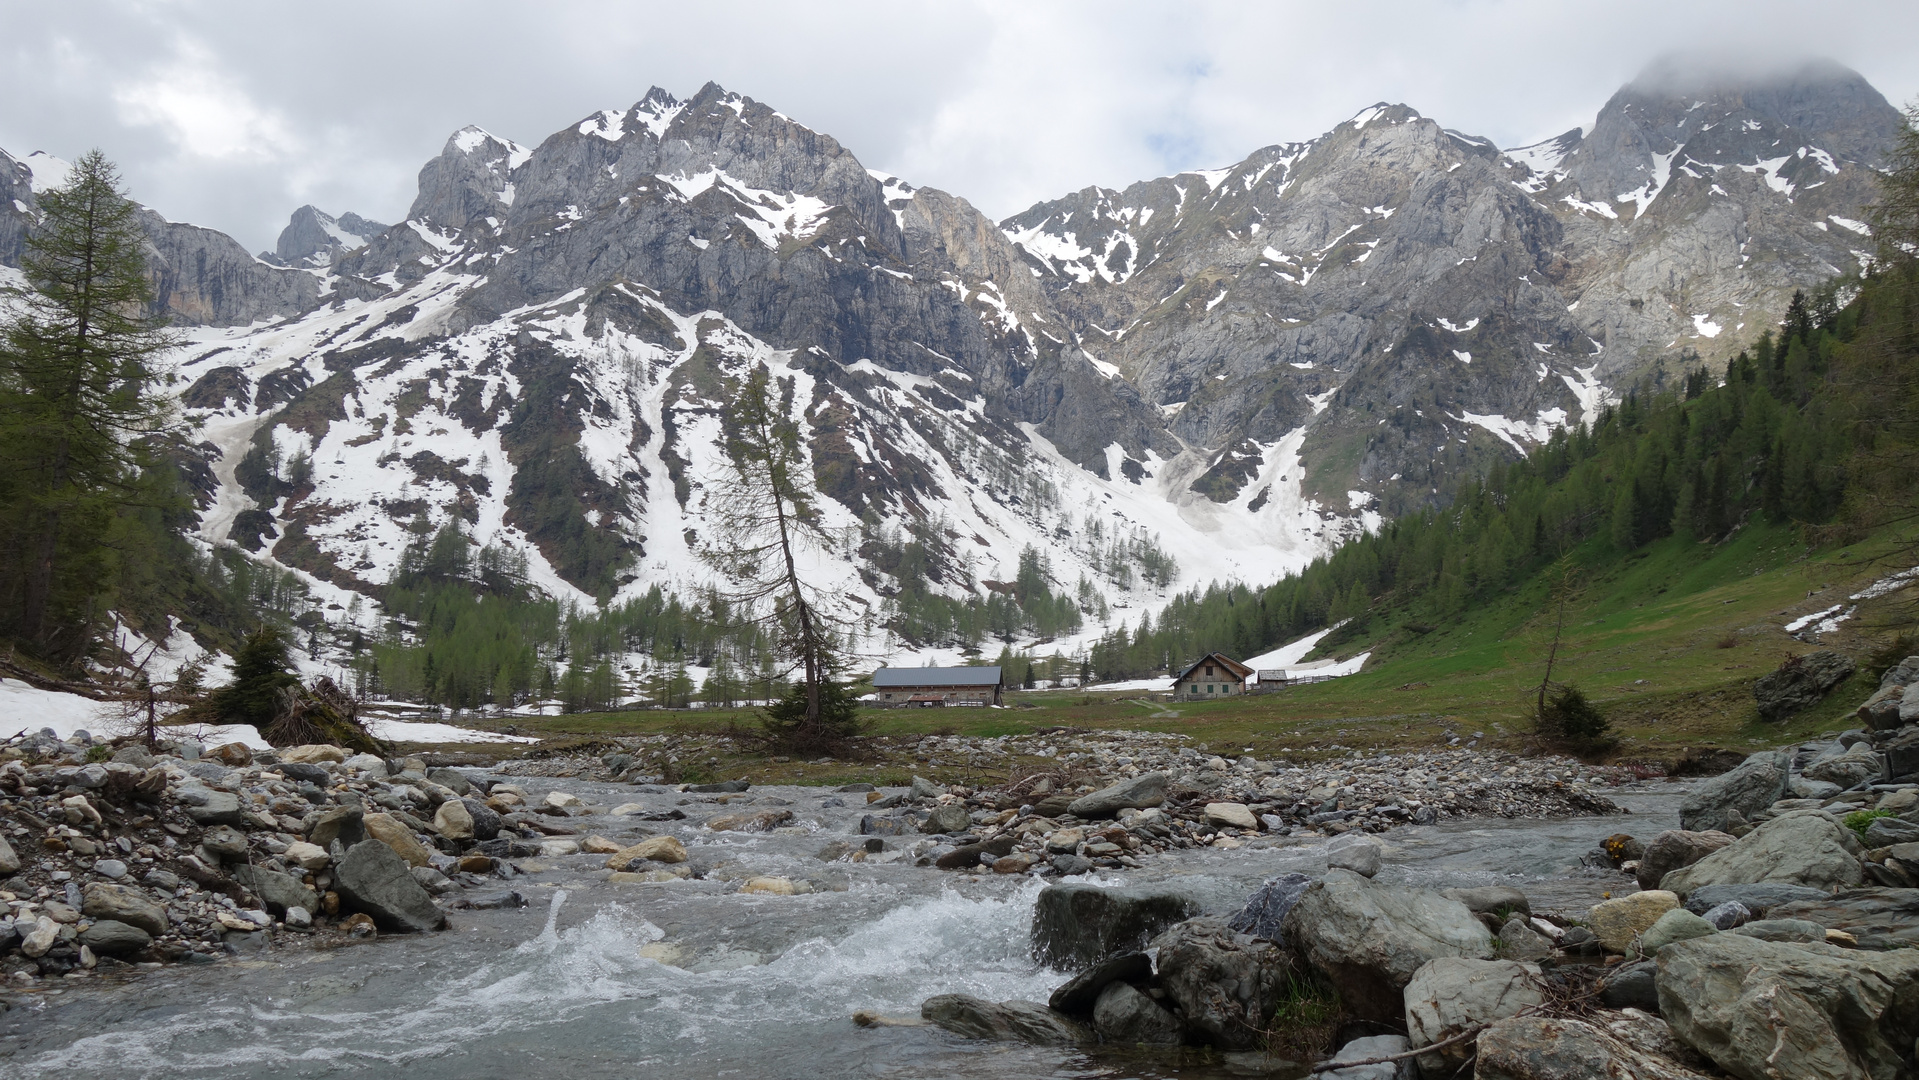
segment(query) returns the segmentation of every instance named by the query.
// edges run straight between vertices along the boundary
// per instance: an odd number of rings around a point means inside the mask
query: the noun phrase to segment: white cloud
[[[112,93],[122,120],[131,125],[159,127],[183,155],[219,162],[277,162],[298,153],[300,146],[277,111],[257,105],[238,82],[218,70],[219,58],[199,42],[184,39],[176,45],[173,57],[133,80],[117,85]]]

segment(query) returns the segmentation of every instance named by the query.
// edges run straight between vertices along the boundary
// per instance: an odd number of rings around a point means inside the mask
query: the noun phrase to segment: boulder
[[[1733,1075],[1753,1080],[1776,1077],[1797,1080],[1906,1076],[1909,1070],[1903,1060],[1919,1031],[1919,950],[1872,953],[1770,942],[1730,932],[1667,945],[1659,957],[1657,983],[1661,1012],[1678,1038]]]
[[[1672,892],[1664,890],[1648,890],[1601,902],[1592,907],[1587,923],[1605,951],[1624,954],[1630,949],[1635,939],[1667,912],[1679,906],[1679,897]]]
[[[1209,823],[1219,826],[1231,827],[1249,831],[1259,831],[1259,820],[1245,804],[1233,802],[1207,803],[1203,811]]]
[[[308,831],[308,842],[329,851],[336,840],[345,848],[349,848],[367,839],[363,821],[364,813],[360,806],[348,804],[321,811]]]
[[[1144,809],[1161,805],[1164,801],[1165,789],[1170,776],[1163,772],[1149,772],[1075,799],[1068,805],[1068,812],[1079,818],[1090,820],[1114,817],[1119,810],[1129,808]]]
[[[1553,950],[1552,942],[1532,927],[1525,917],[1516,913],[1502,925],[1497,937],[1500,955],[1507,959],[1520,960],[1537,960],[1549,956]]]
[[[1516,912],[1531,916],[1530,901],[1521,890],[1506,886],[1486,886],[1484,887],[1442,889],[1440,895],[1459,901],[1475,914],[1489,913],[1508,914]]]
[[[102,919],[94,922],[78,936],[78,941],[98,955],[120,956],[147,948],[152,942],[152,935],[142,928],[111,919]]]
[[[332,780],[331,775],[327,770],[316,764],[282,762],[277,768],[285,777],[297,783],[309,783],[323,790],[331,786]]]
[[[1919,825],[1898,817],[1873,819],[1869,824],[1864,839],[1864,846],[1872,849],[1919,842]]]
[[[325,744],[309,744],[277,751],[281,763],[316,765],[323,762],[338,764],[347,760],[349,752],[341,747]]]
[[[1293,973],[1290,954],[1279,944],[1234,932],[1223,919],[1196,918],[1175,926],[1153,939],[1159,985],[1176,1008],[1192,1041],[1225,1050],[1248,1049],[1262,1044],[1272,1016],[1289,987]]]
[[[208,790],[204,801],[197,805],[185,805],[181,807],[190,819],[203,826],[224,825],[233,826],[245,823],[239,797],[230,791]]]
[[[1359,1019],[1395,1024],[1403,1015],[1403,991],[1418,968],[1436,957],[1492,958],[1492,937],[1486,926],[1461,903],[1427,890],[1384,886],[1356,877],[1343,880],[1326,879],[1309,886],[1284,919],[1284,936],[1295,952],[1337,991],[1348,1012]]]
[[[1368,836],[1349,833],[1337,838],[1329,844],[1327,857],[1329,868],[1346,870],[1370,879],[1377,874],[1382,865],[1382,848],[1379,842]]]
[[[928,834],[943,834],[951,836],[958,836],[967,833],[973,826],[970,814],[963,805],[956,803],[947,803],[934,806],[927,817],[919,826],[919,831]]]
[[[82,911],[89,919],[104,919],[122,922],[139,928],[156,937],[167,933],[169,922],[165,909],[146,895],[142,890],[134,887],[95,882],[86,885],[82,891]]]
[[[340,763],[343,770],[354,773],[369,773],[376,777],[383,777],[390,774],[385,760],[377,755],[366,753],[360,753],[346,758]]]
[[[372,838],[384,843],[411,866],[416,867],[430,865],[432,855],[410,830],[390,814],[382,813],[365,814],[362,823],[367,834]]]
[[[1815,922],[1793,918],[1759,920],[1748,923],[1727,932],[1766,941],[1794,943],[1823,943],[1826,939],[1826,928]]]
[[[1886,686],[1877,691],[1856,710],[1856,715],[1871,729],[1877,731],[1893,730],[1901,726],[1900,710],[1905,686]]]
[[[503,821],[499,813],[480,799],[472,797],[463,797],[458,801],[466,810],[472,822],[472,834],[474,839],[482,842],[494,839],[498,836],[503,826]]]
[[[915,774],[911,779],[907,797],[916,800],[929,800],[936,799],[947,792],[945,788]]]
[[[1824,928],[1853,934],[1862,947],[1884,949],[1899,947],[1919,947],[1919,889],[1868,887],[1850,890],[1836,895],[1819,895],[1777,904],[1766,913],[1769,919],[1807,920]]]
[[[429,894],[411,875],[409,866],[391,848],[377,840],[365,840],[350,847],[335,869],[335,888],[350,909],[368,915],[380,930],[407,932],[444,929],[446,917],[433,903]]]
[[[714,831],[769,832],[793,819],[793,812],[789,810],[768,810],[757,812],[747,812],[717,816],[705,822],[705,828]]]
[[[1624,1038],[1586,1021],[1559,1017],[1529,1016],[1504,1019],[1479,1034],[1473,1080],[1703,1080],[1702,1076],[1673,1061],[1640,1048],[1639,1040]]]
[[[1810,763],[1803,771],[1803,775],[1812,780],[1829,782],[1843,790],[1882,777],[1881,759],[1869,743],[1858,743],[1842,754]]]
[[[1888,769],[1894,778],[1909,777],[1919,773],[1919,727],[1900,731],[1882,747],[1888,763]],[[1902,724],[1911,722],[1902,720]]]
[[[1879,683],[1881,689],[1897,686],[1905,687],[1919,682],[1919,655],[1907,657],[1883,673]]]
[[[254,893],[270,913],[282,917],[289,908],[300,907],[310,912],[318,909],[319,899],[318,894],[293,875],[246,864],[240,864],[233,867],[230,872],[233,879]]]
[[[1821,802],[1841,794],[1844,790],[1840,785],[1825,781],[1811,780],[1799,775],[1789,782],[1787,791],[1789,796],[1796,798],[1809,799]]]
[[[1405,1021],[1411,1046],[1417,1050],[1459,1034],[1471,1027],[1509,1017],[1545,1001],[1539,982],[1541,971],[1538,965],[1507,960],[1481,960],[1442,956],[1426,963],[1416,971],[1403,992]],[[1427,1075],[1452,1075],[1462,1070],[1473,1055],[1472,1043],[1467,1041],[1422,1054],[1417,1058],[1420,1070]]]
[[[1650,959],[1618,965],[1603,976],[1598,986],[1601,1004],[1613,1009],[1636,1008],[1656,1013],[1658,1009],[1656,985],[1656,963]]]
[[[1040,1045],[1068,1045],[1089,1040],[1087,1030],[1076,1022],[1034,1002],[1009,1001],[996,1004],[965,994],[946,994],[926,999],[922,1004],[921,1015],[926,1021],[963,1036],[1003,1041],[1017,1041]]]
[[[1721,903],[1699,914],[1701,918],[1715,929],[1721,931],[1729,930],[1753,920],[1753,912],[1742,903],[1733,900]]]
[[[1728,902],[1738,902],[1755,915],[1764,916],[1773,906],[1805,900],[1823,900],[1830,894],[1824,890],[1782,883],[1756,883],[1701,886],[1689,892],[1683,903],[1687,910],[1703,915],[1708,911]]]
[[[18,872],[23,864],[4,836],[0,836],[0,877],[8,877]]]
[[[441,803],[434,816],[433,825],[436,832],[441,836],[450,840],[470,840],[475,839],[474,819],[462,800],[449,799]]]
[[[1300,873],[1284,873],[1266,880],[1249,899],[1244,907],[1229,920],[1228,926],[1235,931],[1258,938],[1277,941],[1282,939],[1284,917],[1314,879]]]
[[[1648,956],[1656,956],[1662,948],[1672,943],[1717,933],[1720,929],[1703,917],[1679,907],[1666,912],[1642,934],[1640,946],[1643,953]]]
[[[1777,721],[1817,704],[1835,687],[1853,673],[1855,665],[1851,659],[1833,650],[1818,650],[1793,659],[1755,681],[1752,691],[1763,719]]]
[[[1094,1028],[1103,1042],[1124,1045],[1178,1045],[1183,1038],[1180,1021],[1151,997],[1126,982],[1116,981],[1108,984],[1098,998],[1092,1012]]]
[[[675,837],[659,836],[646,839],[637,844],[618,850],[607,859],[605,867],[617,871],[624,871],[637,862],[648,860],[668,864],[684,863],[688,857],[684,847]]]
[[[1084,968],[1121,953],[1140,951],[1148,940],[1166,929],[1199,913],[1199,901],[1181,890],[1163,885],[1122,888],[1104,888],[1069,883],[1046,886],[1037,897],[1031,931],[1032,953],[1037,960],[1057,968]]]
[[[1704,782],[1682,802],[1680,812],[1682,829],[1690,831],[1723,830],[1727,824],[1727,811],[1736,810],[1749,820],[1783,796],[1789,778],[1788,755],[1784,752],[1761,752],[1750,756],[1736,768]]]
[[[1665,876],[1661,887],[1682,896],[1699,886],[1779,882],[1827,890],[1858,885],[1863,880],[1858,839],[1852,832],[1822,810],[1790,811],[1761,824],[1750,833],[1700,861]]]
[[[1152,959],[1143,952],[1121,954],[1088,968],[1055,990],[1048,1000],[1049,1007],[1064,1014],[1078,1016],[1090,1014],[1100,995],[1108,985],[1115,982],[1143,983],[1151,980],[1153,973]]]

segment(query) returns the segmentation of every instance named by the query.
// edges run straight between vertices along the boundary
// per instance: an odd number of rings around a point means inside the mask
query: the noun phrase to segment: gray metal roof
[[[874,672],[871,682],[875,688],[891,688],[929,686],[995,686],[1001,683],[1001,669],[997,666],[958,666],[954,667],[883,667]]]

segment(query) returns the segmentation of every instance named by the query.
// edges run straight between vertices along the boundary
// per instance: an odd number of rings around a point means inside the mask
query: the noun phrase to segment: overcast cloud
[[[1658,55],[1688,49],[1765,64],[1823,55],[1855,68],[1897,105],[1919,96],[1919,3],[1631,0],[1595,6],[1524,0],[1280,3],[974,2],[652,3],[395,0],[317,4],[175,0],[0,0],[6,80],[0,104],[0,149],[71,156],[97,145],[121,165],[134,195],[169,217],[227,230],[253,250],[270,247],[290,212],[303,203],[397,222],[412,200],[418,167],[469,122],[529,145],[602,107],[624,108],[657,84],[684,98],[712,79],[838,138],[870,166],[960,194],[997,218],[1090,183],[1114,186],[1183,169],[1225,165],[1266,144],[1311,138],[1376,100],[1403,102],[1449,126],[1519,146],[1588,122],[1610,94]]]

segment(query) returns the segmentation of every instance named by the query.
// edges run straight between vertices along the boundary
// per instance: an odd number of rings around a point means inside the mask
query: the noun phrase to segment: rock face
[[[1763,752],[1752,755],[1737,768],[1705,782],[1682,802],[1680,814],[1682,828],[1689,831],[1724,830],[1728,823],[1727,814],[1735,810],[1748,819],[1768,808],[1784,794],[1788,779],[1788,759],[1782,752]]]
[[[1037,898],[1031,933],[1034,958],[1056,968],[1079,968],[1089,966],[1121,953],[1137,952],[1159,932],[1198,914],[1199,904],[1191,896],[1174,888],[1159,886],[1108,889],[1076,884],[1048,885]]]
[[[1260,1045],[1272,1014],[1287,990],[1292,969],[1289,954],[1277,944],[1234,932],[1221,919],[1201,918],[1179,924],[1153,940],[1159,983],[1178,1010],[1191,1040],[1231,1051]]]
[[[1661,886],[1682,896],[1702,886],[1777,882],[1827,890],[1859,884],[1863,878],[1859,844],[1853,833],[1822,811],[1790,811],[1761,824],[1753,832],[1696,863],[1666,876]]]
[[[1321,881],[1307,888],[1284,920],[1285,938],[1298,955],[1337,991],[1348,1012],[1357,1017],[1391,1023],[1404,1015],[1403,991],[1417,969],[1438,957],[1491,958],[1491,932],[1462,904],[1427,891],[1378,885],[1356,878],[1346,881]]]
[[[1640,888],[1644,890],[1658,889],[1663,878],[1673,871],[1692,864],[1733,843],[1736,838],[1729,833],[1713,831],[1666,830],[1657,835],[1643,853],[1636,875]]]
[[[1577,1019],[1531,1016],[1501,1020],[1478,1035],[1474,1080],[1667,1080],[1704,1080],[1701,1076],[1665,1058],[1646,1053],[1632,1043],[1593,1024]]]
[[[1657,983],[1661,1012],[1679,1038],[1734,1075],[1752,1080],[1775,1077],[1818,1078],[1905,1076],[1904,1055],[1909,1054],[1919,1027],[1919,951],[1871,953],[1761,941],[1732,932],[1675,943],[1659,956]]]
[[[1449,1038],[1473,1026],[1507,1018],[1546,1000],[1538,985],[1541,972],[1538,965],[1507,960],[1481,960],[1442,956],[1420,967],[1404,990],[1405,1019],[1412,1048],[1422,1048]],[[1452,1075],[1464,1067],[1474,1054],[1471,1040],[1422,1054],[1418,1059],[1419,1068],[1427,1075]]]
[[[325,267],[344,255],[361,247],[388,227],[351,212],[335,217],[309,204],[296,210],[279,236],[271,259],[264,252],[261,258],[288,266]]]
[[[366,840],[352,846],[335,869],[336,889],[351,909],[369,915],[382,931],[414,932],[443,929],[446,924],[445,916],[434,904],[431,897],[411,875],[407,863],[379,840]]]
[[[1831,650],[1819,650],[1795,659],[1755,681],[1752,691],[1763,719],[1780,720],[1819,703],[1834,687],[1854,673],[1855,664],[1849,657]]]
[[[1084,1027],[1036,1002],[1008,1001],[997,1004],[964,994],[948,994],[928,998],[922,1003],[921,1016],[929,1022],[964,1036],[993,1040],[1025,1042],[1040,1045],[1069,1045],[1090,1040]]]
[[[1164,802],[1164,793],[1168,777],[1163,773],[1151,772],[1080,797],[1069,805],[1068,812],[1083,819],[1100,819],[1112,817],[1123,809],[1142,809],[1159,806]]]

